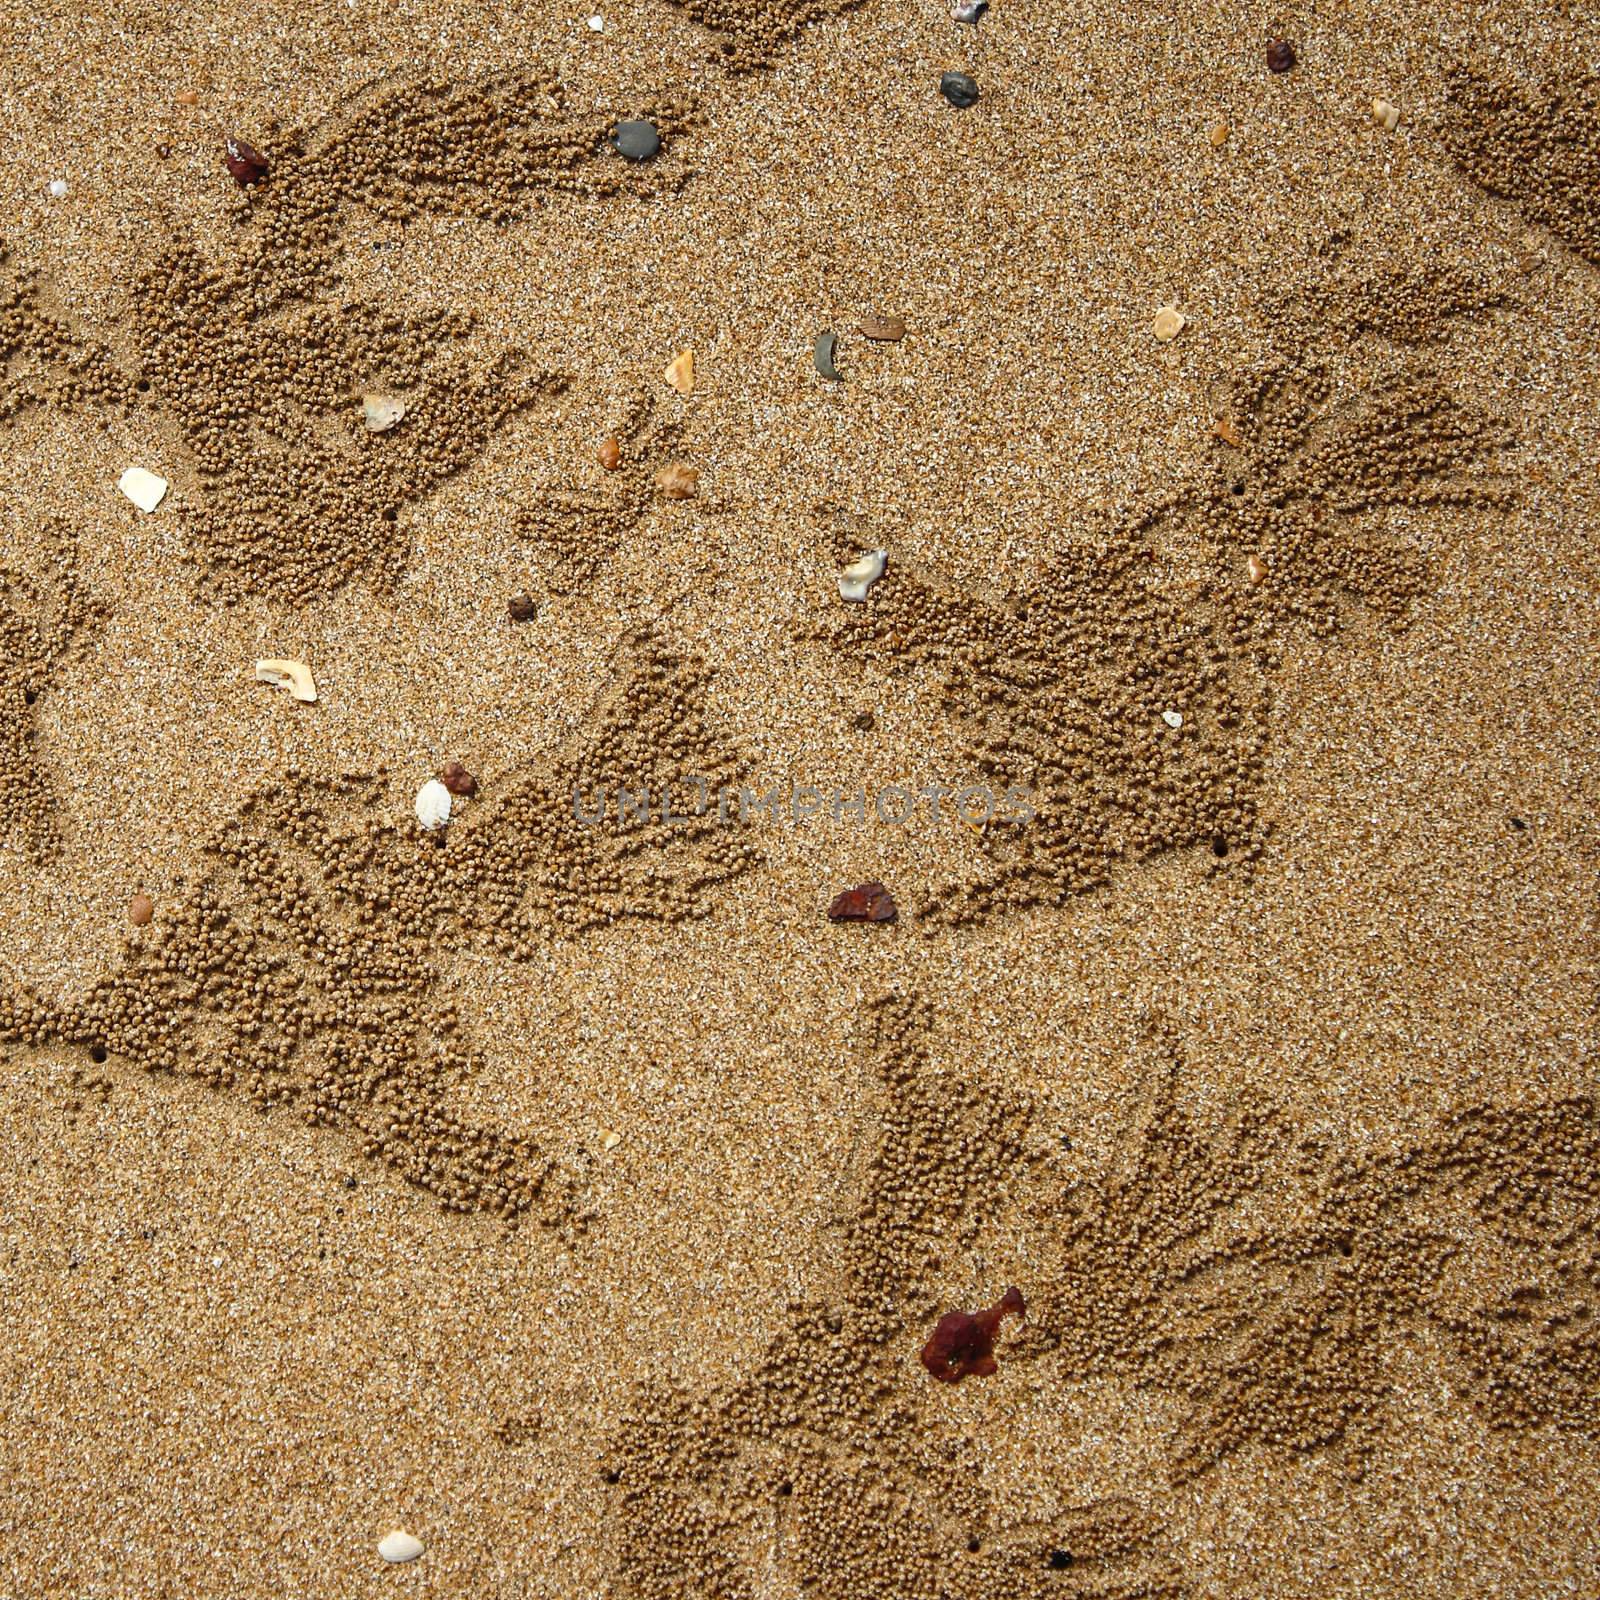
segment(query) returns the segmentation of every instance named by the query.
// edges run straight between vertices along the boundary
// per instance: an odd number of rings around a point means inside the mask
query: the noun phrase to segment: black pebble
[[[940,87],[942,93],[949,103],[959,109],[964,109],[974,105],[979,97],[979,88],[974,79],[964,73],[954,72],[946,72],[941,76]]]
[[[648,121],[635,120],[622,122],[617,125],[614,137],[615,146],[621,155],[632,161],[645,161],[654,156],[660,149],[660,139],[654,126]]]

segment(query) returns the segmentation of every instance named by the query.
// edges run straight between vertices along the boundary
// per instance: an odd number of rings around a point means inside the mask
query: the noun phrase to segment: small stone
[[[618,123],[614,136],[615,149],[629,161],[642,162],[655,156],[660,148],[660,138],[653,124],[642,120],[631,120]]]
[[[871,710],[864,710],[856,714],[853,720],[853,726],[860,731],[872,731],[875,726],[875,716]]]
[[[978,101],[980,91],[976,81],[964,73],[949,71],[941,75],[940,91],[950,104],[958,109],[967,109]]]
[[[426,1546],[413,1535],[403,1530],[394,1530],[385,1536],[378,1545],[378,1553],[385,1562],[398,1564],[413,1561],[422,1555]]]
[[[858,603],[864,602],[870,589],[883,575],[886,568],[886,551],[878,550],[867,553],[845,568],[838,579],[839,593],[845,601]]]
[[[197,105],[199,100],[198,92],[193,89],[179,90],[175,97],[178,104],[191,107]]]
[[[445,765],[439,775],[439,780],[452,795],[464,797],[473,797],[477,792],[477,781],[459,761],[451,761]]]
[[[1231,131],[1228,122],[1218,122],[1210,129],[1209,140],[1213,147],[1220,148],[1228,139]]]
[[[987,0],[966,0],[966,3],[959,3],[951,7],[950,16],[957,22],[976,26],[987,7]]]
[[[52,197],[59,199],[65,197],[68,192],[68,183],[63,179],[55,179],[49,185],[49,192]]]
[[[296,660],[280,659],[266,659],[255,662],[255,680],[280,688],[288,689],[297,701],[314,704],[318,697],[311,670],[305,663]]]
[[[1293,69],[1297,63],[1297,58],[1292,45],[1286,40],[1281,38],[1270,41],[1266,50],[1266,63],[1269,71],[1278,74],[1286,73]]]
[[[1220,418],[1215,421],[1212,428],[1213,435],[1234,448],[1241,448],[1243,441],[1241,433],[1237,427],[1230,419]]]
[[[870,340],[896,342],[904,338],[906,331],[906,324],[904,318],[899,316],[865,315],[858,325],[862,335]]]
[[[154,903],[148,895],[140,893],[133,896],[128,906],[128,919],[133,926],[144,926],[150,923],[154,915]]]
[[[827,916],[833,921],[891,922],[897,919],[897,907],[883,883],[874,881],[840,893],[829,905]]]
[[[603,1150],[608,1152],[616,1148],[622,1142],[622,1135],[614,1130],[607,1130],[601,1141]]]
[[[1397,128],[1401,115],[1399,108],[1385,99],[1379,97],[1373,99],[1371,105],[1372,115],[1374,123],[1386,131],[1392,132]]]
[[[841,381],[841,376],[834,363],[834,357],[837,346],[837,335],[830,331],[825,331],[815,340],[813,356],[815,366],[820,375],[835,381]]]
[[[1174,340],[1187,324],[1187,318],[1171,304],[1158,309],[1153,322],[1153,331],[1157,340],[1164,343]]]
[[[1264,559],[1258,553],[1252,552],[1247,556],[1247,569],[1251,585],[1259,585],[1267,577],[1269,569]]]
[[[1171,728],[1176,730],[1182,727],[1184,718],[1178,711],[1169,709],[1162,712],[1162,720]]]
[[[140,509],[147,513],[153,512],[165,496],[169,486],[167,480],[141,467],[129,467],[121,476],[118,483],[119,490]]]
[[[613,436],[603,441],[598,452],[598,463],[607,471],[617,470],[621,464],[622,454],[619,441]]]
[[[682,462],[670,462],[659,470],[655,478],[656,487],[665,498],[678,500],[690,498],[695,495],[699,473],[698,469]]]
[[[379,433],[393,428],[406,415],[406,407],[402,401],[389,397],[369,395],[363,397],[362,406],[365,425],[370,432]]]
[[[686,396],[693,391],[694,379],[694,360],[692,350],[685,349],[666,368],[664,374],[666,382],[681,394]]]
[[[508,598],[507,605],[508,614],[514,622],[524,622],[533,620],[537,613],[537,606],[535,600],[525,592],[520,592]]]
[[[586,24],[589,30],[598,33],[603,32],[605,24],[602,16],[597,14],[589,16],[586,20]]]
[[[225,165],[229,173],[241,187],[247,187],[264,177],[268,169],[268,162],[252,145],[230,134],[225,139]]]
[[[448,823],[451,813],[451,793],[439,779],[432,779],[425,783],[418,792],[415,803],[415,812],[418,822],[425,831],[433,832],[443,829]]]

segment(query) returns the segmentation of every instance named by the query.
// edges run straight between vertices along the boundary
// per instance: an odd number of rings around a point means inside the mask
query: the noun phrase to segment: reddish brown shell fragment
[[[439,780],[450,793],[457,796],[470,797],[477,793],[477,781],[459,761],[451,761],[444,766],[439,776]]]
[[[862,316],[858,326],[862,335],[871,340],[879,341],[896,342],[904,338],[906,330],[904,317],[872,314]]]
[[[933,1377],[943,1382],[956,1383],[967,1376],[989,1376],[998,1370],[992,1347],[1001,1321],[1008,1314],[1025,1315],[1024,1300],[1019,1290],[1013,1285],[994,1306],[975,1314],[952,1310],[942,1317],[921,1353],[921,1360]]]
[[[268,169],[268,162],[251,144],[235,136],[230,135],[225,138],[225,164],[229,173],[241,187],[247,187],[264,177]]]
[[[828,918],[833,921],[889,922],[897,919],[897,908],[885,886],[880,882],[869,882],[841,893],[835,897],[828,909]]]

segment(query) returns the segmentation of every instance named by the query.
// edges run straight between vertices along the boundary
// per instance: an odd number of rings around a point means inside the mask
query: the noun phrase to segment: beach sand
[[[1595,1096],[1600,617],[1600,101],[1585,74],[1600,32],[1578,5],[996,3],[974,29],[931,0],[806,13],[620,1],[587,13],[475,3],[30,7],[0,5],[4,284],[5,833],[0,843],[0,1596],[826,1596],[1578,1596],[1600,1588],[1600,1115]],[[699,776],[734,793],[733,816],[628,831],[573,818],[570,791]],[[989,1306],[1015,1283],[1028,1316],[1001,1323],[995,1373],[942,1385],[916,1359],[940,1314]],[[1018,829],[875,814],[887,787],[1036,786],[1041,816]],[[738,788],[866,792],[865,815],[737,815]],[[441,837],[417,830],[413,796],[450,759],[479,779]],[[830,922],[838,891],[887,884],[895,923]],[[661,125],[661,155],[632,167],[606,144],[618,118]],[[881,547],[889,570],[860,608],[838,598],[839,568]],[[309,663],[314,705],[252,680],[263,656]],[[245,191],[222,168],[224,134],[259,145],[269,174]],[[130,464],[171,480],[150,515],[116,492]],[[404,393],[399,427],[366,435],[361,394]],[[653,478],[672,459],[699,469],[693,497],[664,499]],[[979,81],[970,110],[940,97],[944,70]],[[865,314],[903,316],[903,341],[864,340]],[[408,1565],[377,1555],[393,1528],[424,1542]],[[837,383],[812,364],[823,331],[839,334]],[[692,348],[692,394],[662,375]]]

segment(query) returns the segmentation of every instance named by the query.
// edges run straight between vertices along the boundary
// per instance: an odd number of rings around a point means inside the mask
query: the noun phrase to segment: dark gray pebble
[[[614,143],[620,154],[632,161],[644,161],[654,156],[660,150],[660,138],[652,123],[641,120],[631,120],[618,123],[614,137]]]
[[[825,332],[817,338],[814,348],[814,365],[822,376],[837,381],[842,379],[834,364],[834,356],[837,344],[837,336],[832,332]]]
[[[954,72],[946,72],[941,77],[940,88],[943,95],[951,104],[959,109],[965,109],[975,104],[979,97],[979,88],[974,79],[964,73]]]

